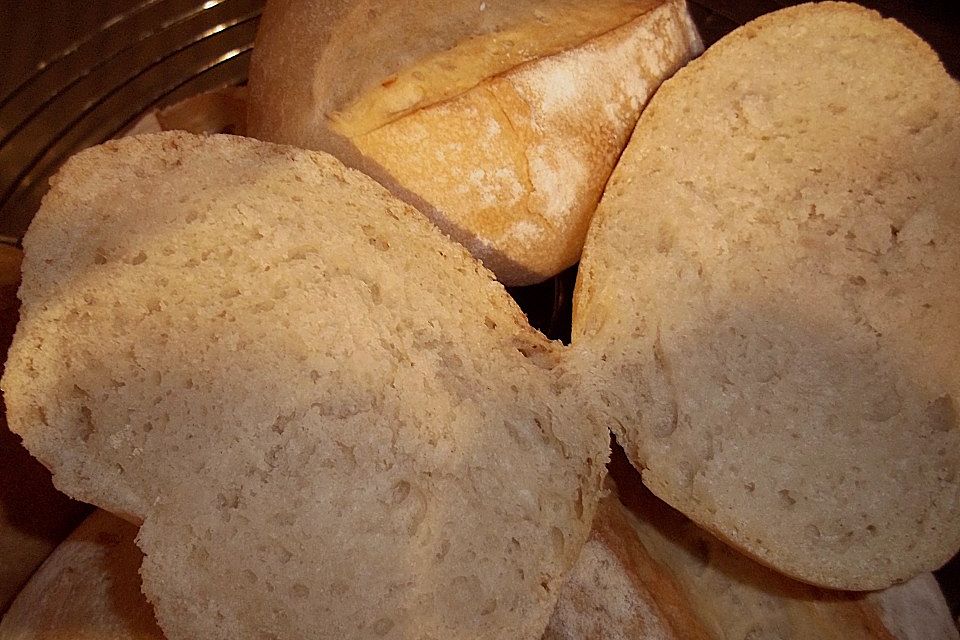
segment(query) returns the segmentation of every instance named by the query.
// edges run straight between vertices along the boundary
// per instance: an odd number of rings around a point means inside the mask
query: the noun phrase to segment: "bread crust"
[[[501,21],[491,30],[474,2],[449,4],[439,16],[428,17],[423,6],[384,28],[377,17],[358,42],[342,43],[342,34],[360,9],[344,13],[333,4],[308,0],[268,5],[251,68],[250,131],[254,137],[328,151],[370,175],[422,211],[481,260],[507,285],[533,284],[559,272],[577,261],[586,229],[603,186],[645,102],[662,81],[703,48],[683,1],[634,2],[614,0],[585,7],[559,1],[544,3],[488,3]],[[339,114],[359,95],[380,89],[378,82],[420,98],[409,108],[353,130],[340,125]],[[585,21],[601,31],[577,31],[560,43],[550,42],[537,15],[544,13],[559,22],[583,12]],[[411,64],[410,78],[393,62],[371,60],[351,52],[368,37]],[[458,89],[430,85],[430,78],[443,70],[443,65],[423,61],[442,53],[459,67],[448,79]],[[451,41],[430,20],[479,22]],[[395,43],[397,25],[411,20],[426,41]],[[524,42],[516,54],[500,54],[503,43]],[[356,67],[351,79],[342,82],[343,65]],[[441,47],[468,47],[457,56]],[[395,9],[389,2],[377,10],[388,14]],[[469,76],[466,86],[455,84]]]
[[[163,635],[155,621],[153,611],[140,590],[139,567],[143,556],[134,543],[136,527],[104,511],[96,511],[75,529],[67,539],[57,546],[24,588],[0,621],[0,638],[7,640],[51,640],[68,637],[72,640],[163,640]]]
[[[561,595],[544,640],[615,640],[631,638],[658,638],[676,640],[776,637],[782,640],[880,640],[955,640],[959,637],[948,607],[933,575],[926,573],[896,587],[863,595],[824,590],[794,581],[739,554],[652,495],[640,485],[639,476],[618,473],[617,483],[625,504],[613,493],[603,499],[590,537]]]

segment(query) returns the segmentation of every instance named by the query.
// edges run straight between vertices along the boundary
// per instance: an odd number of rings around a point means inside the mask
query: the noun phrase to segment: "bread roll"
[[[33,576],[0,621],[0,640],[163,640],[163,635],[155,621],[153,611],[141,592],[138,570],[143,556],[133,541],[137,532],[136,527],[104,511],[96,511],[57,547]]]
[[[578,258],[587,226],[603,187],[646,101],[662,81],[702,48],[683,0],[519,1],[433,0],[380,2],[337,0],[272,0],[264,11],[250,72],[249,132],[256,138],[327,151],[367,173],[416,206],[485,263],[508,286],[538,282],[573,264]]]
[[[26,236],[21,319],[2,382],[11,426],[50,468],[63,491],[144,522],[139,537],[145,556],[144,586],[168,638],[539,638],[563,581],[588,533],[608,452],[608,435],[582,400],[580,379],[559,369],[560,348],[533,330],[493,275],[417,213],[366,177],[343,167],[330,156],[233,137],[169,133],[125,139],[80,153],[61,170]]]
[[[733,32],[663,86],[645,112],[606,190],[587,241],[575,296],[573,342],[608,408],[610,424],[653,493],[760,561],[799,579],[823,586],[852,589],[879,589],[942,565],[960,548],[960,90],[928,46],[901,25],[853,4],[825,3],[799,6],[768,15]]]
[[[892,640],[957,640],[958,634],[936,581],[929,573],[884,591],[860,596],[821,590],[793,581],[752,562],[733,551],[648,494],[639,496],[628,509],[613,494],[602,501],[590,536],[561,594],[543,640],[681,640],[776,637],[782,640],[849,640],[885,638]],[[0,640],[164,640],[151,608],[140,591],[138,571],[142,556],[135,544],[135,527],[100,510],[60,545],[19,596],[0,624]]]
[[[776,638],[780,640],[958,640],[958,633],[934,575],[925,573],[901,585],[867,595],[824,590],[789,579],[742,556],[651,495],[636,482],[620,486],[627,507],[613,494],[602,500],[591,534],[562,593],[543,640],[725,640],[731,638]]]

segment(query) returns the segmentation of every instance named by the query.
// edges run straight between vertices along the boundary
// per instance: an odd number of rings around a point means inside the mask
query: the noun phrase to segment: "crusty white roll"
[[[163,636],[155,620],[153,610],[141,592],[138,570],[143,556],[134,541],[137,531],[135,526],[107,512],[98,510],[84,521],[72,534],[57,547],[32,577],[0,621],[0,640],[162,640]]]
[[[371,176],[420,209],[510,285],[535,283],[563,270],[578,259],[589,221],[606,181],[647,99],[661,82],[703,47],[682,0],[519,0],[423,0],[419,1],[273,0],[264,11],[250,73],[249,133],[257,138],[330,152]]]

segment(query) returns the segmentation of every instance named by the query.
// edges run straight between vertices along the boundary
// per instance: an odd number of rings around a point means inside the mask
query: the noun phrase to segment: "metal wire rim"
[[[73,152],[116,136],[149,111],[182,97],[188,87],[195,93],[244,82],[263,0],[207,0],[203,2],[176,0],[146,0],[100,25],[97,30],[60,51],[0,100],[0,122],[12,123],[5,127],[0,124],[0,242],[13,243],[21,237],[46,188],[45,181]],[[108,50],[108,54],[89,59],[99,48]],[[150,26],[138,30],[133,23],[140,21]]]

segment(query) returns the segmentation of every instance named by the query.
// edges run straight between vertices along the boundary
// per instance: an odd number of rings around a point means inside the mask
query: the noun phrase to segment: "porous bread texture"
[[[579,378],[556,367],[561,348],[532,329],[498,282],[460,247],[370,179],[321,154],[239,138],[168,133],[122,140],[81,153],[63,167],[25,239],[22,316],[3,381],[10,425],[52,470],[59,487],[69,494],[144,521],[139,540],[145,552],[144,586],[168,638],[537,638],[543,631],[560,583],[588,534],[608,450],[607,435],[579,396]]]
[[[824,586],[849,589],[878,589],[939,566],[960,548],[960,133],[960,89],[925,43],[897,23],[851,4],[825,3],[799,6],[768,15],[735,31],[662,86],[644,114],[606,190],[588,238],[575,295],[573,338],[577,357],[592,374],[614,430],[648,487],[667,502],[762,562],[799,579]]]
[[[958,633],[945,600],[932,573],[924,573],[903,584],[882,591],[863,594],[830,591],[797,582],[742,556],[634,483],[623,485],[620,491],[630,491],[623,504],[614,494],[602,499],[590,536],[564,588],[543,640],[613,640],[643,638],[663,640],[723,640],[731,638],[776,638],[780,640],[877,640],[958,640]]]
[[[371,27],[358,34],[348,29],[358,10],[340,14],[336,4],[304,0],[268,4],[251,69],[250,132],[254,137],[328,151],[367,173],[425,212],[438,225],[465,246],[507,285],[534,284],[575,263],[600,193],[646,101],[662,81],[703,48],[683,0],[590,3],[583,5],[555,0],[545,3],[455,3],[434,16],[422,2],[385,25],[382,18],[397,11],[392,2],[378,8]],[[411,104],[372,127],[345,128],[341,121],[349,96],[364,96],[391,89]],[[358,46],[382,41],[406,61],[404,65],[354,51]],[[560,48],[549,46],[573,15],[586,25],[571,34]],[[445,94],[428,82],[439,73],[460,89]],[[431,61],[440,43],[431,38],[441,38],[448,47],[442,64]],[[412,35],[397,44],[398,33],[412,27],[427,43]],[[440,35],[448,20],[457,23],[451,34]],[[356,71],[343,81],[344,66]],[[557,30],[543,30],[556,21]]]

